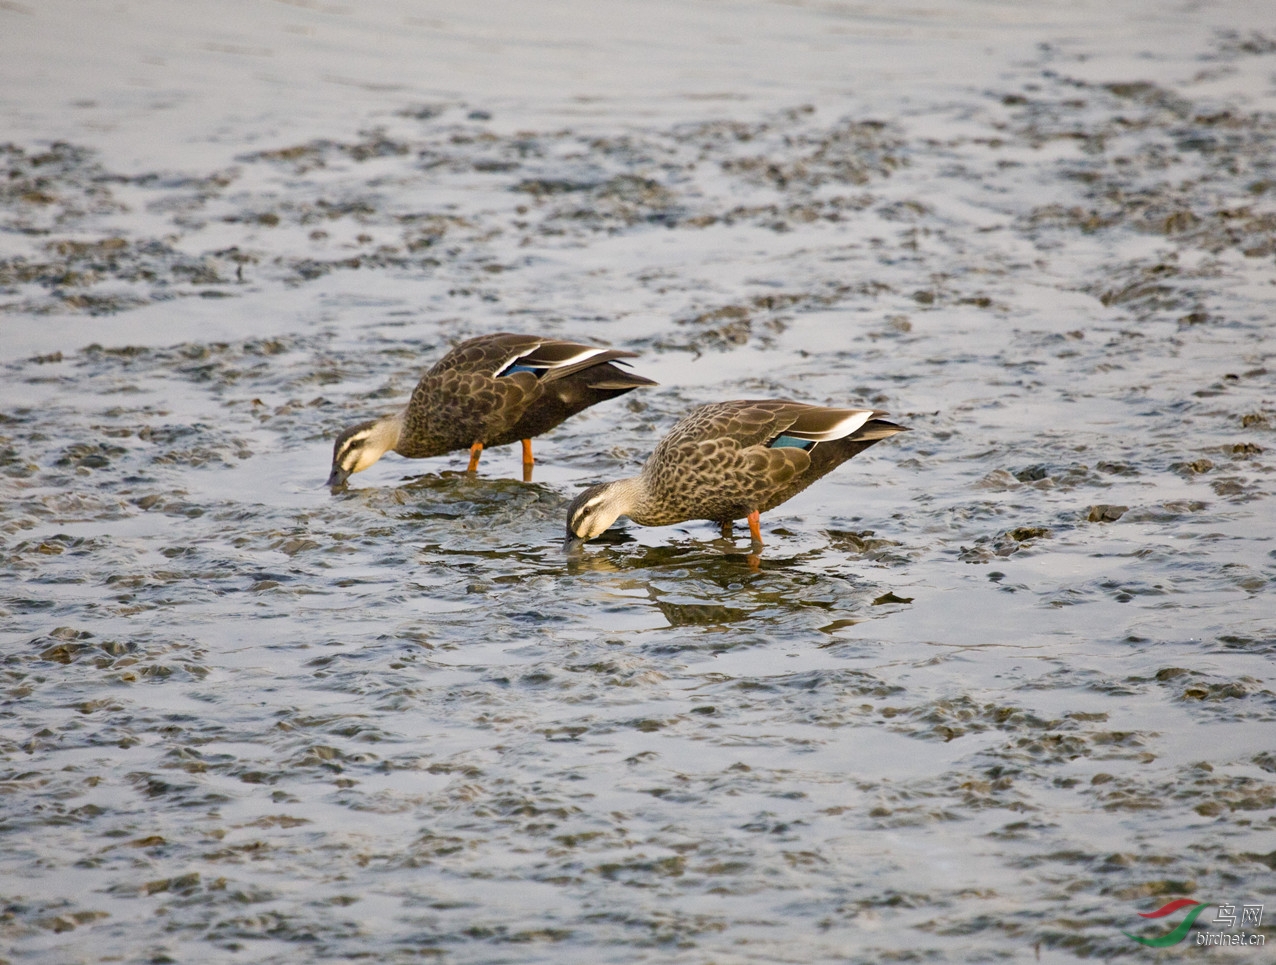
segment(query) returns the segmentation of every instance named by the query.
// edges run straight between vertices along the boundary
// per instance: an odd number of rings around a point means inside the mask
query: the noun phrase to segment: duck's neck
[[[372,423],[370,441],[378,451],[378,455],[397,449],[402,438],[407,414],[407,406],[401,409],[386,415]]]
[[[633,516],[634,512],[638,511],[642,504],[644,489],[640,477],[632,477],[613,481],[607,484],[603,494],[608,512],[613,518],[621,516]]]
[[[615,500],[616,505],[623,506],[619,511],[621,515],[625,515],[639,525],[658,525],[654,520],[659,515],[657,506],[652,505],[652,489],[644,472],[637,476],[619,480],[613,483],[611,489],[611,498]]]

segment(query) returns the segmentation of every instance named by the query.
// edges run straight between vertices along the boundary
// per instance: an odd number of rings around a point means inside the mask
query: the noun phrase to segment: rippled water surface
[[[1266,949],[1199,947],[1201,935],[1268,935],[1204,914],[1183,943],[1158,954],[1122,934],[1156,938],[1183,917],[1139,918],[1175,898],[1270,907],[1276,838],[1276,478],[1276,37],[1262,3],[1090,5],[951,2],[918,7],[766,3],[430,5],[83,3],[1,4],[0,366],[0,961],[760,962],[1262,960]],[[765,517],[761,565],[710,524],[616,529],[570,560],[560,548],[566,502],[585,484],[632,473],[682,411],[711,399],[765,396],[875,406],[909,427]],[[424,368],[461,338],[503,329],[598,341],[641,353],[634,368],[662,385],[589,410],[538,441],[534,482],[523,484],[517,447],[485,451],[478,475],[464,473],[465,453],[413,463],[390,455],[336,496],[322,488],[336,431],[402,403]]]

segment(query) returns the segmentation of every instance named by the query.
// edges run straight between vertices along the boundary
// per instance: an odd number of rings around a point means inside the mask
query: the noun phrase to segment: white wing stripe
[[[500,365],[495,368],[495,373],[503,372],[512,365],[521,365],[531,368],[549,370],[574,365],[608,351],[606,348],[585,348],[573,355],[555,362],[533,361],[529,360],[526,356],[534,355],[540,345],[510,354]]]
[[[787,434],[819,442],[824,442],[842,438],[850,435],[867,423],[874,415],[873,410],[855,410],[847,413],[845,417],[828,429],[822,432],[797,432],[792,429],[786,430]]]
[[[576,364],[603,353],[608,350],[604,348],[588,348],[572,356],[556,362],[550,363],[534,362],[536,363],[525,363],[549,369],[563,367]]]

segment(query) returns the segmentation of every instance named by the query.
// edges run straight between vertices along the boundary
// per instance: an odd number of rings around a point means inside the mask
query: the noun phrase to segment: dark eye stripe
[[[365,432],[347,439],[342,445],[335,458],[336,463],[344,465],[351,456],[357,456],[357,454],[366,444],[371,434]]]
[[[595,497],[577,508],[572,518],[574,523],[578,522],[588,517],[598,510],[603,501],[599,497]]]

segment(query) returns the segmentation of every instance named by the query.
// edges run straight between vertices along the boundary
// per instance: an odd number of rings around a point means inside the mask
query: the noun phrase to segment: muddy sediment
[[[1272,584],[1276,233],[1275,116],[1224,81],[1276,47],[1260,36],[1222,36],[1198,53],[1198,80],[1094,80],[1054,47],[1006,72],[1004,84],[894,115],[800,103],[769,113],[718,107],[697,122],[502,132],[483,104],[406,103],[376,128],[246,151],[219,170],[118,174],[82,143],[0,145],[0,314],[31,329],[31,352],[5,360],[0,403],[1,847],[9,880],[0,926],[13,961],[92,959],[95,947],[140,960],[289,961],[372,955],[387,961],[851,960],[1106,959],[1136,948],[1121,932],[1154,933],[1137,915],[1178,897],[1261,903],[1276,849]],[[689,404],[763,394],[875,405],[911,427],[765,518],[761,567],[709,525],[620,530],[566,560],[560,546],[565,505],[581,485],[630,473]],[[388,457],[336,497],[322,487],[337,430],[404,401],[424,366],[471,333],[527,329],[632,348],[662,388],[592,409],[539,442],[536,481],[523,485],[513,449],[487,452],[475,477],[458,455],[415,463]],[[173,336],[121,341],[114,325],[132,320]]]

